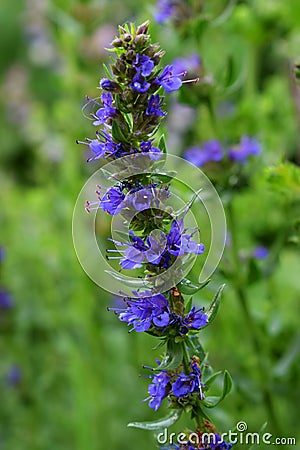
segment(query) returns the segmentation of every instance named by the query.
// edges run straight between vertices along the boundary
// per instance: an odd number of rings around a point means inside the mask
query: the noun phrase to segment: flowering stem
[[[280,428],[275,409],[271,393],[267,382],[269,373],[265,361],[265,359],[261,352],[262,344],[259,338],[258,330],[256,329],[256,325],[251,313],[246,292],[246,286],[245,281],[240,269],[240,261],[238,251],[238,247],[236,239],[236,224],[234,210],[232,202],[229,202],[227,206],[227,215],[229,222],[231,233],[231,240],[232,256],[234,267],[234,271],[235,273],[233,279],[237,281],[233,285],[235,292],[241,307],[250,337],[256,358],[259,371],[262,395],[267,412],[271,423],[274,429],[278,433]]]

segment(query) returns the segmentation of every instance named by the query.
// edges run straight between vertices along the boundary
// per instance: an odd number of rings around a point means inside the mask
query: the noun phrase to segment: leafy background
[[[86,94],[96,97],[98,80],[103,74],[101,63],[109,58],[103,49],[113,38],[117,24],[127,21],[142,22],[153,15],[153,2],[72,0],[0,0],[1,147],[0,162],[1,198],[0,245],[5,249],[1,269],[1,287],[11,294],[14,306],[8,310],[0,309],[0,377],[1,393],[0,416],[0,448],[4,450],[74,450],[154,448],[155,442],[151,433],[127,428],[128,421],[154,419],[165,411],[153,412],[141,400],[147,396],[147,381],[138,377],[142,364],[152,364],[159,351],[151,351],[155,343],[150,337],[131,333],[105,308],[115,300],[91,282],[80,268],[73,247],[71,233],[72,213],[76,198],[84,182],[97,166],[86,166],[84,151],[75,145],[75,140],[91,134],[91,123],[84,119],[81,111]],[[247,283],[244,287],[260,344],[259,357],[252,344],[253,336],[238,299],[236,285],[237,274],[227,269],[231,248],[227,248],[219,270],[206,290],[193,299],[200,304],[207,306],[217,287],[225,281],[226,287],[220,312],[213,325],[203,333],[203,341],[214,369],[229,369],[234,381],[234,391],[212,415],[221,432],[233,428],[239,420],[247,421],[250,430],[258,432],[267,419],[262,402],[262,386],[267,385],[271,392],[278,421],[277,436],[297,436],[300,368],[299,359],[299,204],[300,178],[299,173],[300,149],[299,142],[300,92],[293,78],[292,67],[299,57],[300,31],[300,8],[296,1],[284,2],[277,0],[233,2],[225,15],[226,1],[203,2],[204,14],[216,23],[210,25],[200,14],[180,32],[175,26],[151,24],[153,38],[167,51],[165,62],[197,52],[201,56],[207,76],[212,77],[216,86],[213,96],[218,107],[218,129],[214,125],[208,109],[209,85],[183,89],[186,93],[168,97],[169,116],[166,125],[170,153],[181,154],[187,146],[215,137],[233,143],[244,133],[257,136],[263,145],[262,157],[244,168],[248,182],[231,193],[224,190],[223,201],[234,206],[236,221],[234,233]],[[271,248],[271,256],[265,261],[251,262],[248,256],[258,243]],[[100,222],[98,232],[105,239],[109,232],[109,220]],[[187,109],[180,109],[179,100],[191,106],[189,121],[183,121]],[[20,379],[12,383],[10,375],[14,367],[19,369]],[[266,378],[261,380],[258,360],[264,362]],[[190,423],[183,417],[174,429],[180,430]]]

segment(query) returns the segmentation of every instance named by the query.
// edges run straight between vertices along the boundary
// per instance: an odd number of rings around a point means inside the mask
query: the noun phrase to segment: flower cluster
[[[205,166],[208,162],[219,162],[224,159],[228,159],[231,161],[243,164],[247,161],[249,157],[258,155],[261,151],[261,146],[257,140],[248,136],[242,136],[239,144],[231,148],[225,152],[222,147],[221,143],[217,140],[211,140],[206,142],[200,147],[191,147],[185,151],[184,155],[185,159],[199,167]]]
[[[190,364],[189,363],[188,373],[169,370],[169,371],[164,370],[150,377],[152,378],[152,382],[148,388],[149,397],[148,397],[143,401],[149,401],[149,406],[155,410],[158,410],[164,398],[169,397],[170,401],[187,401],[191,400],[192,393],[197,395],[195,396],[201,400],[204,398],[203,389],[204,386],[201,380],[201,373],[198,358],[194,357]]]
[[[166,269],[171,266],[175,258],[192,253],[199,255],[204,252],[204,246],[201,242],[199,245],[196,241],[192,240],[193,233],[189,234],[184,227],[183,219],[172,221],[170,230],[166,235],[162,230],[157,237],[149,235],[143,239],[135,234],[133,230],[129,230],[129,235],[130,241],[125,243],[110,239],[116,246],[123,247],[123,250],[107,250],[108,253],[115,252],[124,253],[120,258],[120,262],[122,269],[132,269],[141,268],[145,262],[156,266],[161,269]]]
[[[192,338],[208,324],[218,306],[219,292],[206,313],[204,308],[197,308],[184,298],[184,287],[195,292],[203,287],[199,284],[194,284],[189,280],[177,281],[162,293],[156,284],[147,283],[158,276],[169,278],[173,282],[169,269],[174,265],[179,272],[188,259],[204,253],[204,245],[196,240],[198,228],[186,228],[180,212],[176,213],[168,203],[172,177],[155,169],[163,167],[166,147],[162,137],[156,145],[156,130],[166,115],[163,94],[178,90],[185,82],[186,69],[181,61],[161,68],[162,52],[157,44],[152,44],[148,30],[149,22],[136,27],[132,24],[119,27],[119,35],[113,41],[110,51],[114,54],[110,68],[106,68],[107,77],[100,80],[100,99],[88,99],[94,110],[91,114],[91,120],[97,129],[95,137],[76,142],[87,145],[90,153],[88,161],[102,160],[113,163],[115,169],[110,187],[98,185],[96,192],[98,200],[93,202],[87,201],[85,210],[102,210],[112,216],[120,215],[123,224],[128,225],[128,239],[121,241],[107,238],[114,248],[107,248],[107,260],[119,260],[120,270],[139,270],[148,290],[132,292],[132,296],[123,298],[124,307],[111,308],[120,320],[128,324],[131,331],[146,332],[161,339],[168,346],[161,363],[151,376],[152,382],[148,389],[149,396],[147,400],[151,408],[158,410],[163,399],[167,397],[172,408],[183,409],[186,405],[193,409],[195,418],[200,410],[199,403],[205,400],[204,392],[206,388],[202,380],[202,368],[204,353],[201,346],[195,345]],[[194,65],[195,71],[200,63],[198,59]],[[142,164],[142,171],[137,162],[142,158]],[[118,176],[124,170],[125,176]]]
[[[208,324],[208,318],[203,308],[197,310],[195,306],[187,314],[179,315],[171,311],[168,300],[165,295],[161,294],[152,295],[150,291],[146,291],[140,294],[140,297],[135,298],[125,299],[127,307],[125,308],[108,308],[109,310],[113,310],[118,316],[120,320],[126,322],[134,328],[131,328],[138,332],[147,331],[151,328],[158,328],[166,332],[171,330],[177,330],[179,334],[187,334],[189,330],[198,330]]]

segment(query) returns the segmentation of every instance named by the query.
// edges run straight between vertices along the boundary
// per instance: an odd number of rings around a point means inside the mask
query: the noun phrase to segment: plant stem
[[[236,239],[236,227],[234,211],[232,202],[229,202],[227,206],[227,215],[229,222],[231,233],[231,239],[232,255],[234,266],[234,279],[236,280],[233,286],[247,324],[253,349],[256,355],[259,372],[261,386],[261,390],[265,407],[274,430],[279,434],[280,428],[279,423],[273,402],[273,398],[268,385],[269,372],[263,355],[261,351],[262,345],[260,340],[258,331],[250,309],[246,291],[246,284],[240,267],[241,265],[238,252],[238,247]]]

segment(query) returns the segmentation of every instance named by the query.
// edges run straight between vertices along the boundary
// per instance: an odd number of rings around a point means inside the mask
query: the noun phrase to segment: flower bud
[[[132,36],[128,33],[126,33],[123,38],[123,39],[125,42],[129,42],[132,41]]]
[[[150,23],[148,19],[147,21],[146,21],[142,24],[139,26],[138,27],[136,33],[137,35],[146,34],[148,31],[149,25]]]
[[[147,43],[149,40],[149,36],[145,35],[139,35],[135,37],[134,42],[136,49],[139,50],[143,48]]]
[[[145,51],[145,55],[146,55],[151,58],[159,49],[159,45],[155,44],[151,44],[153,45],[149,45]]]
[[[111,45],[114,47],[121,47],[123,46],[123,42],[120,38],[116,38],[112,41]]]
[[[116,82],[112,81],[107,78],[104,78],[100,80],[100,86],[103,90],[110,91],[118,91],[120,90],[120,86]]]
[[[133,50],[129,50],[126,52],[125,59],[128,63],[132,63],[135,59],[136,58],[136,54]]]

